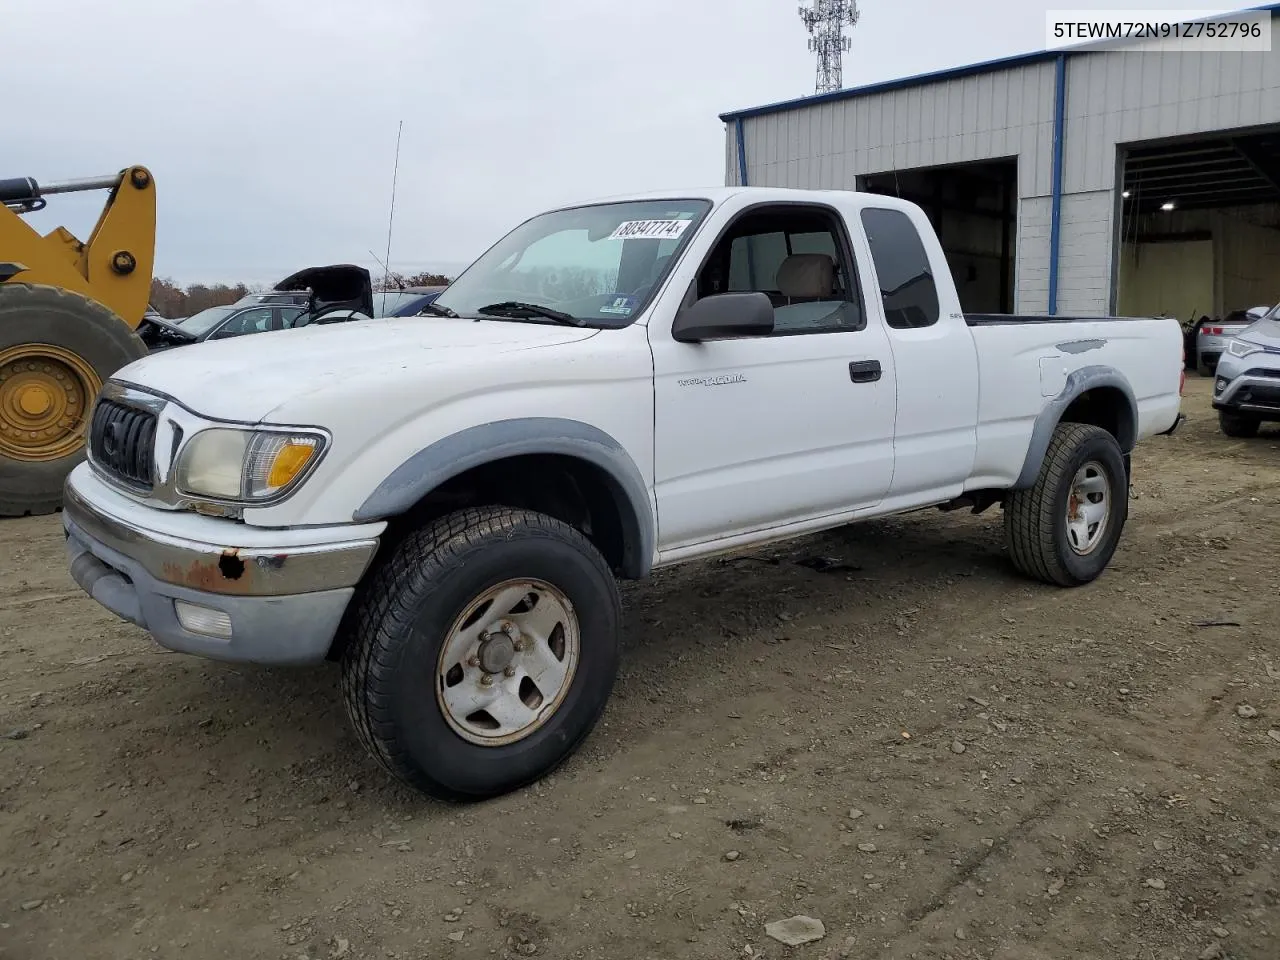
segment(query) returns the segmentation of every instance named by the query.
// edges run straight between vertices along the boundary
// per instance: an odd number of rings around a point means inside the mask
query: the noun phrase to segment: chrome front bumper
[[[163,647],[220,660],[274,664],[298,664],[322,661],[327,655],[349,601],[377,550],[378,538],[340,539],[346,531],[335,527],[332,542],[272,548],[261,542],[273,533],[221,520],[215,527],[251,540],[248,546],[208,542],[148,530],[95,507],[74,485],[79,468],[66,483],[62,516],[72,577],[83,590],[113,613],[149,631]],[[202,609],[230,626],[216,633],[192,632],[178,617],[177,601]]]

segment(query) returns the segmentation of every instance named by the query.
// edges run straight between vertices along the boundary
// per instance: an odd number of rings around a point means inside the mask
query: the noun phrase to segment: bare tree
[[[151,287],[151,305],[164,317],[171,319],[190,316],[209,307],[233,303],[250,292],[249,287],[242,283],[233,285],[219,284],[210,286],[195,284],[183,289],[167,278],[154,278]]]

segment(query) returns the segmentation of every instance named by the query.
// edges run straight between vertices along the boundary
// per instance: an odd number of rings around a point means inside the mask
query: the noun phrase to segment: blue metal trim
[[[744,119],[863,96],[868,94],[879,93],[946,80],[958,79],[998,70],[1047,62],[1065,54],[1099,52],[1095,44],[1082,44],[1077,47],[1037,51],[965,65],[823,94],[803,97],[719,114],[721,122]],[[1236,11],[1242,13],[1280,12],[1280,3],[1273,3]]]
[[[747,164],[744,127],[743,118],[739,117],[736,121],[737,156],[739,171],[739,186],[748,187]]]
[[[1055,66],[1055,100],[1054,104],[1050,242],[1048,270],[1048,297],[1047,312],[1053,316],[1057,311],[1058,274],[1063,176],[1063,151],[1065,132],[1066,68],[1067,54],[1058,54]]]
[[[942,80],[955,79],[995,70],[1048,61],[1057,55],[1056,51],[1040,51],[1020,55],[880,82],[860,87],[844,89],[827,93],[788,100],[721,114],[720,119],[725,122],[779,112],[799,107],[805,107],[843,100],[874,93],[880,93]]]

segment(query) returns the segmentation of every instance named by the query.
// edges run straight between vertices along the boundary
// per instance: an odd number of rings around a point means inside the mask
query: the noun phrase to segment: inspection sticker
[[[627,296],[618,296],[613,300],[612,304],[606,305],[599,308],[600,313],[619,315],[626,316],[633,312],[635,302],[634,298]]]
[[[634,220],[621,223],[610,236],[609,239],[678,239],[690,224],[690,220],[670,220]]]

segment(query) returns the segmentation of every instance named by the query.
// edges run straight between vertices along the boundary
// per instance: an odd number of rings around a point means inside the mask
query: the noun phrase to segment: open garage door
[[[1249,311],[1280,302],[1280,130],[1223,132],[1209,137],[1127,145],[1121,152],[1121,218],[1114,298],[1117,312],[1128,315],[1165,315],[1179,318],[1186,332],[1190,365],[1207,374],[1212,371],[1229,335],[1251,321]]]
[[[923,207],[940,239],[965,311],[972,313],[1014,313],[1014,277],[1017,161],[1012,159],[904,170],[861,176],[859,190],[899,197]]]

